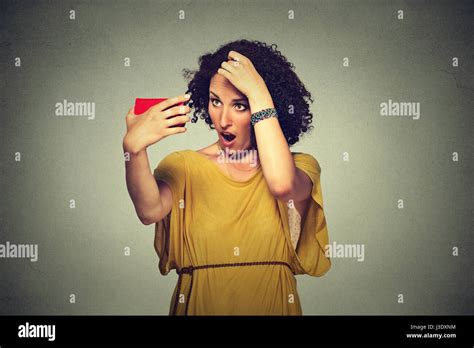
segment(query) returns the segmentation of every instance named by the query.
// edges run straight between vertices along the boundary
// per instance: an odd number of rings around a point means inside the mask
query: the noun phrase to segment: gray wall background
[[[323,278],[297,276],[304,314],[473,314],[473,233],[472,207],[473,51],[474,6],[472,1],[36,1],[2,1],[0,18],[1,52],[1,206],[0,243],[38,243],[39,262],[22,259],[0,259],[0,314],[166,314],[177,277],[174,271],[164,278],[157,269],[158,258],[153,249],[154,225],[144,226],[138,221],[125,185],[122,139],[125,133],[125,116],[135,97],[170,97],[184,92],[187,87],[180,70],[197,67],[198,56],[234,39],[247,38],[275,44],[296,67],[296,71],[316,100],[312,107],[316,129],[291,149],[313,154],[322,166],[322,184],[330,242],[365,244],[365,262],[349,258],[334,258],[332,268]],[[152,170],[167,153],[183,149],[199,149],[215,141],[216,137],[201,121],[190,125],[187,134],[169,137],[148,149]],[[96,102],[96,119],[55,116],[55,104],[63,100]],[[421,119],[380,116],[380,103],[389,100],[421,103]],[[397,199],[404,199],[405,209],[397,209]],[[350,59],[350,67],[342,67],[343,56]],[[76,20],[69,20],[69,10],[76,10]],[[178,20],[178,10],[185,10],[185,20]],[[124,57],[131,57],[131,67],[124,67]],[[452,57],[459,57],[459,67],[452,67]],[[452,162],[452,152],[459,152],[459,162]],[[76,209],[69,209],[69,199],[76,199]],[[69,294],[76,294],[76,304],[69,304]],[[404,10],[404,20],[396,19],[399,9]],[[288,10],[294,10],[295,20],[288,20]],[[21,67],[14,67],[15,57],[21,57]],[[343,161],[343,152],[349,152],[350,162]],[[126,246],[131,247],[131,256],[123,255]],[[452,256],[453,247],[459,247],[459,256]],[[15,152],[21,152],[21,162],[15,161]],[[398,303],[398,294],[404,294],[404,304]]]

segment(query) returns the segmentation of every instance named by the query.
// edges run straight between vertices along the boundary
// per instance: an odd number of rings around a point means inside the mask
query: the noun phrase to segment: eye
[[[237,103],[234,105],[243,107],[243,109],[239,109],[239,111],[243,111],[247,110],[247,106],[243,104]]]
[[[211,98],[211,104],[215,106],[217,106],[213,103],[216,102],[221,102],[217,99],[213,98]]]
[[[246,105],[239,103],[233,104],[241,108],[237,109],[239,111],[243,111],[247,110],[248,107]],[[219,100],[215,98],[210,98],[211,104],[214,106],[220,106],[215,104],[216,103],[221,103],[220,100]]]

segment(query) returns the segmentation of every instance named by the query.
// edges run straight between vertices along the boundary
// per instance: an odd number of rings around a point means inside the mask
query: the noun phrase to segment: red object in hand
[[[143,114],[145,112],[150,108],[155,105],[159,103],[168,99],[169,98],[136,98],[135,103],[134,110],[134,114],[137,115]],[[171,127],[171,128],[176,127],[185,127],[184,123],[172,126]],[[183,104],[185,103],[181,102],[179,103],[171,106],[173,107],[179,105],[185,105]],[[175,117],[177,116],[173,116],[171,117]]]

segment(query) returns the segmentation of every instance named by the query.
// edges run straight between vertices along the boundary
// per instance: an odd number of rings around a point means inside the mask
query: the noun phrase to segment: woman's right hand
[[[169,135],[183,133],[186,131],[186,127],[171,127],[180,124],[184,124],[191,119],[186,114],[190,112],[190,107],[183,105],[172,106],[182,102],[187,102],[188,100],[184,94],[173,98],[170,98],[153,106],[144,113],[139,115],[135,115],[133,106],[129,111],[126,117],[127,132],[123,140],[124,151],[131,153],[137,153],[145,149],[149,146],[161,140]]]

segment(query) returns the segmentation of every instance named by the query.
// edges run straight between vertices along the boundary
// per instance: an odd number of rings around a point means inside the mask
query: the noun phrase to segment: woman
[[[127,117],[127,133],[124,139],[124,150],[130,153],[130,161],[126,162],[127,185],[138,216],[144,224],[155,223],[155,248],[160,259],[159,270],[165,276],[173,268],[180,276],[170,304],[170,315],[301,315],[302,311],[297,291],[295,274],[324,275],[332,265],[324,252],[329,240],[323,208],[319,164],[312,155],[290,152],[289,147],[298,141],[300,136],[311,128],[312,117],[306,99],[312,102],[310,94],[293,71],[294,67],[276,48],[257,41],[240,40],[223,45],[215,52],[200,56],[198,71],[185,70],[185,76],[190,79],[188,90],[190,97],[178,96],[152,107],[145,115],[136,118],[131,109]],[[190,106],[195,109],[193,123],[200,117],[217,133],[218,141],[202,149],[178,151],[167,155],[159,164],[152,176],[145,148],[169,135],[185,132],[186,127],[171,127],[189,121]],[[187,106],[175,106],[183,101]]]

